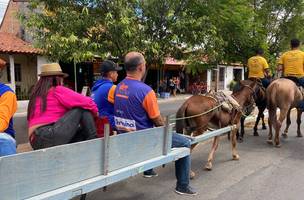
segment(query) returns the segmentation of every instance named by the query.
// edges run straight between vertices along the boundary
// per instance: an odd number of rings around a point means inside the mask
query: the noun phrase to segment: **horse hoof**
[[[299,134],[298,132],[297,137],[303,137],[303,136],[300,132]]]
[[[271,145],[273,145],[273,141],[271,140],[267,140],[267,143]]]
[[[196,173],[191,170],[190,173],[190,178],[191,180],[194,179],[196,174],[194,174]]]
[[[241,157],[237,154],[235,155],[233,155],[233,160],[239,160],[240,158]]]
[[[263,125],[265,126],[262,126],[263,131],[264,130],[267,130],[267,126]]]
[[[288,138],[288,135],[285,133],[283,133],[282,136],[284,138]]]
[[[243,138],[238,138],[238,142],[241,143],[243,142]]]
[[[281,144],[276,144],[275,146],[276,148],[280,148],[281,146]]]
[[[210,171],[212,170],[212,163],[207,163],[205,166],[205,170]]]
[[[254,135],[255,136],[259,136],[258,132],[254,132],[253,136]]]

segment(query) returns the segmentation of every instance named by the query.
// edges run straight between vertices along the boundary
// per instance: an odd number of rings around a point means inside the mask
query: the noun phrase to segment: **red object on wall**
[[[98,117],[95,119],[95,123],[97,132],[97,137],[100,138],[104,137],[104,130],[105,124],[109,124],[109,121],[107,117]],[[113,132],[110,126],[110,135],[113,135]]]

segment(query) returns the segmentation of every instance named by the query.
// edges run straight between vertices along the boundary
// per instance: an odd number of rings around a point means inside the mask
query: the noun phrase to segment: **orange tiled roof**
[[[26,42],[12,34],[8,33],[1,33],[0,31],[0,53],[11,53],[30,54],[40,54],[41,52],[41,50],[34,48],[30,43]]]

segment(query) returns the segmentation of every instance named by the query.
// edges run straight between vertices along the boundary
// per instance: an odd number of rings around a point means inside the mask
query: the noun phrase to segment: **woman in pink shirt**
[[[28,106],[28,113],[27,117],[29,126],[29,138],[33,149],[38,149],[75,142],[96,138],[96,129],[94,119],[98,112],[97,107],[93,100],[63,86],[63,78],[67,76],[67,74],[63,73],[58,63],[52,63],[50,64],[45,64],[41,66],[41,74],[38,75],[41,77],[34,87]]]

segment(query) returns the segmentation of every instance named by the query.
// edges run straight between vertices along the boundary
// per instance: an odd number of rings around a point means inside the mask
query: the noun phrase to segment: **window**
[[[215,82],[216,80],[217,71],[213,70],[211,71],[212,75],[212,82]]]
[[[22,80],[21,65],[19,64],[15,64],[15,82],[21,82]],[[10,65],[11,64],[7,63],[7,81],[10,82],[11,82]]]
[[[17,82],[21,82],[22,81],[21,70],[21,65],[19,64],[15,64],[15,81]]]
[[[225,73],[225,68],[221,67],[219,69],[219,80],[220,82],[224,81]]]
[[[8,63],[6,63],[6,67],[7,71],[6,69],[7,73],[7,82],[10,83],[11,82],[10,69],[10,64]]]

